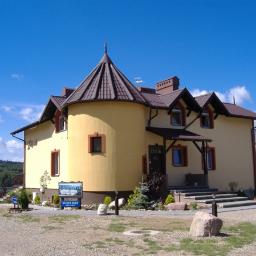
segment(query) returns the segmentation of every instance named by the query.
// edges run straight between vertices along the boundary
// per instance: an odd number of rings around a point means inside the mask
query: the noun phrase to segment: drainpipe
[[[11,132],[11,136],[18,140],[22,141],[23,143],[24,151],[23,155],[24,154],[23,170],[23,185],[24,189],[26,187],[25,180],[25,171],[26,167],[25,169],[26,161],[26,144],[25,140],[16,136],[12,133]]]
[[[256,158],[255,143],[255,135],[256,127],[254,125],[254,120],[252,120],[251,138],[252,144],[252,149],[253,165],[254,181],[254,189],[256,189]]]

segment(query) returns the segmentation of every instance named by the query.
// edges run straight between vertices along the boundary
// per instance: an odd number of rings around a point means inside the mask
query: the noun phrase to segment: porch
[[[197,170],[192,169],[187,171],[184,175],[182,183],[181,181],[171,185],[179,186],[183,186],[208,188],[208,162],[207,155],[208,143],[211,142],[211,139],[205,137],[184,129],[159,128],[157,127],[146,127],[147,131],[162,137],[162,144],[149,145],[149,173],[155,172],[159,172],[165,175],[167,174],[167,162],[166,157],[168,153],[172,149],[176,148],[179,141],[184,142],[191,142],[193,146],[199,154],[198,155],[199,158],[202,159],[202,168]],[[179,159],[179,152],[173,156],[174,149],[172,152],[172,158]],[[187,151],[184,153],[187,155]],[[178,165],[175,167],[179,167]],[[186,161],[186,159],[183,160]]]

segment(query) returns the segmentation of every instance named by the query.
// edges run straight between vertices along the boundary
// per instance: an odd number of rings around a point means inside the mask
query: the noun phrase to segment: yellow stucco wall
[[[117,190],[122,191],[132,190],[137,183],[141,180],[142,174],[142,156],[145,152],[145,107],[139,104],[120,102],[94,102],[90,103],[70,105],[69,109],[68,124],[69,129],[68,148],[69,159],[68,168],[68,176],[70,180],[79,181],[83,181],[85,191],[113,191]],[[88,153],[88,135],[97,133],[106,135],[106,153],[102,154],[94,154]]]
[[[31,147],[26,145],[26,153],[25,176],[25,183],[26,187],[31,188],[40,188],[40,178],[46,170],[51,175],[51,151],[60,150],[60,175],[57,177],[51,177],[51,180],[47,188],[58,188],[58,182],[67,179],[67,130],[59,133],[55,133],[55,129],[54,124],[48,121],[34,128],[25,131],[25,138],[26,144],[30,143],[35,145]]]
[[[145,128],[149,114],[149,109],[142,105],[125,102],[93,102],[89,103],[70,105],[68,111],[68,131],[61,132],[56,134],[54,130],[54,125],[49,121],[26,131],[25,136],[25,141],[37,141],[37,145],[30,147],[26,146],[26,188],[39,188],[39,179],[46,169],[50,174],[51,162],[51,151],[60,149],[60,177],[53,177],[48,187],[57,189],[59,181],[83,181],[85,191],[123,191],[132,190],[142,178],[142,156],[148,153],[148,145],[158,144],[162,146],[163,141],[161,137],[145,131]],[[240,188],[254,187],[253,170],[253,163],[251,145],[251,135],[250,130],[252,126],[252,120],[220,116],[214,121],[214,129],[204,129],[200,127],[200,119],[197,120],[187,129],[212,139],[210,145],[216,148],[216,171],[209,171],[209,186],[225,190],[229,188],[228,183],[233,181],[238,182]],[[171,149],[166,156],[168,185],[183,185],[185,176],[188,172],[195,173],[203,173],[201,163],[201,155],[191,142],[177,142],[177,144],[188,145],[188,167],[172,167]],[[106,138],[106,152],[102,154],[92,154],[88,152],[88,136],[96,133],[104,134]],[[166,110],[159,110],[158,116],[153,119],[150,126],[158,127],[170,127],[170,117]],[[185,122],[188,123],[194,119],[197,114],[192,112]]]
[[[200,127],[200,119],[198,119],[187,129],[193,132],[212,139],[212,142],[208,144],[216,149],[216,170],[207,172],[209,173],[209,186],[225,190],[229,188],[228,184],[233,181],[238,182],[240,188],[246,189],[254,186],[253,163],[251,135],[252,121],[248,119],[229,117],[221,115],[214,121],[214,129],[205,129]],[[167,165],[168,185],[184,185],[185,174],[190,173],[203,173],[200,153],[193,144],[192,142],[178,142],[176,144],[186,145],[188,150],[188,167],[173,167],[172,162],[171,149],[166,156]],[[167,127],[171,128],[170,123],[170,117],[166,110],[159,110],[159,115],[153,119],[151,125],[158,127]],[[161,144],[160,137],[151,134],[146,136],[150,144],[158,143]],[[195,118],[197,114],[192,112],[186,121],[187,124]]]

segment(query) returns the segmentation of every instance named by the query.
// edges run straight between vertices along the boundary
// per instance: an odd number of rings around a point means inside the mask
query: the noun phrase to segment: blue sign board
[[[59,182],[59,196],[62,197],[69,197],[78,198],[82,198],[83,192],[83,183],[81,182]]]
[[[61,202],[61,206],[64,207],[78,207],[78,209],[81,205],[81,201],[79,199],[78,201],[74,201],[62,200]]]
[[[15,197],[14,195],[12,198],[12,203],[16,205],[18,204],[17,199],[16,195]]]

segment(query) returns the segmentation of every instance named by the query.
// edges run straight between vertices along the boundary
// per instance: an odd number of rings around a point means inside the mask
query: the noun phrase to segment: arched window
[[[175,105],[171,111],[171,125],[174,126],[185,126],[185,111],[184,107],[180,104]]]
[[[212,110],[208,107],[202,112],[200,120],[201,124],[201,127],[204,128],[212,129],[214,126],[213,115]]]

